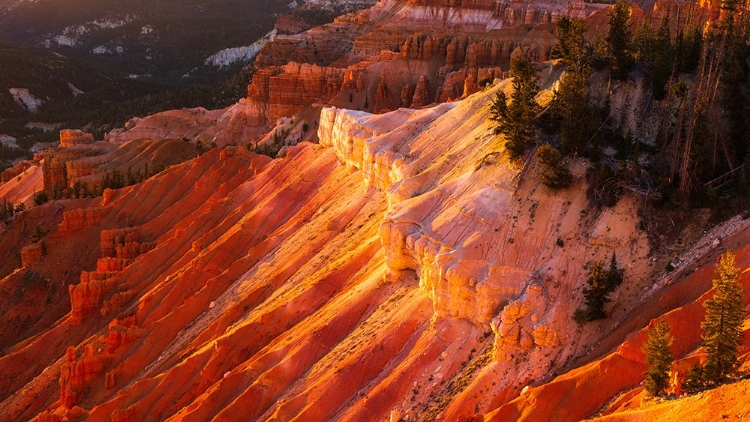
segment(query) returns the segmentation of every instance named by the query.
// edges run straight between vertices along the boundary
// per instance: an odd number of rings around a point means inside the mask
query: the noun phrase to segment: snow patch
[[[235,63],[247,63],[253,60],[264,45],[276,37],[277,31],[274,29],[253,44],[248,46],[237,47],[224,49],[209,57],[205,61],[205,65],[210,65],[221,68],[229,66]]]
[[[113,49],[110,48],[103,45],[100,45],[92,49],[92,53],[97,55],[108,54],[116,54],[120,55],[124,54],[124,48],[121,46],[117,46]]]
[[[64,46],[73,47],[77,45],[78,43],[78,38],[76,37],[64,35],[59,35],[55,37],[54,36],[53,40],[57,45]]]
[[[90,23],[91,24],[101,29],[113,29],[118,28],[124,26],[133,19],[133,16],[129,15],[123,19],[119,19],[115,20],[106,19],[96,20]]]
[[[73,96],[75,97],[79,95],[84,93],[83,91],[79,89],[71,83],[67,83],[68,87],[71,91]]]
[[[19,148],[16,142],[16,138],[6,134],[0,134],[0,144],[8,148],[17,149]]]
[[[56,123],[36,122],[28,122],[24,127],[28,129],[36,130],[40,130],[44,132],[51,132],[57,130],[60,125]]]
[[[94,31],[119,28],[127,24],[136,19],[136,15],[127,15],[121,19],[99,19],[78,25],[72,25],[65,28],[61,33],[46,39],[43,43],[48,49],[54,44],[61,46],[75,47],[80,43],[80,39],[83,35],[88,34]],[[104,54],[107,52],[100,49],[104,46],[99,46],[94,49],[93,54]]]
[[[141,28],[141,35],[146,35],[151,33],[155,30],[154,29],[152,25],[146,25]]]
[[[48,142],[44,143],[35,143],[29,150],[29,152],[34,153],[53,147],[57,145],[57,142]]]
[[[0,5],[0,12],[5,13],[9,12],[13,10],[21,5],[25,3],[29,3],[32,4],[38,2],[38,0],[18,0],[14,1],[7,1],[8,4]]]
[[[32,112],[37,112],[39,107],[44,103],[39,99],[30,94],[29,89],[25,88],[10,88],[9,92],[13,97],[14,101],[20,105],[26,108]]]

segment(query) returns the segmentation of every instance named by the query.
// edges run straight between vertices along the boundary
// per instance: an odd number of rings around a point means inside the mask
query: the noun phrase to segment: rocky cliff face
[[[483,171],[482,160],[493,149],[494,135],[481,123],[486,116],[479,113],[473,118],[458,117],[467,107],[479,110],[484,95],[465,101],[458,110],[447,104],[423,111],[402,110],[379,117],[340,109],[323,109],[319,133],[321,144],[331,146],[345,165],[360,171],[366,184],[385,191],[389,206],[379,230],[391,278],[403,272],[416,273],[425,296],[431,298],[436,318],[464,318],[479,326],[492,328],[496,335],[495,355],[500,361],[531,353],[559,353],[558,344],[571,342],[566,329],[559,326],[558,315],[572,312],[553,298],[571,296],[585,276],[582,271],[584,263],[563,263],[570,257],[601,257],[614,250],[628,262],[645,262],[648,247],[644,236],[637,234],[635,219],[627,217],[632,203],[594,218],[582,218],[589,204],[584,196],[551,198],[534,188],[517,185],[513,169],[505,168],[498,172]],[[434,150],[436,140],[455,139],[454,133],[462,133],[463,139]],[[573,235],[567,230],[577,225],[588,227],[585,233]],[[520,257],[517,250],[535,250],[534,257]],[[464,170],[452,160],[459,156],[466,161]],[[471,208],[449,204],[471,202]],[[441,122],[424,131],[425,123]],[[557,239],[564,239],[565,249],[558,246]],[[607,229],[617,226],[615,233]]]
[[[248,88],[248,102],[254,106],[249,114],[249,123],[259,126],[282,117],[291,116],[314,103],[322,104],[329,103],[340,89],[343,82],[345,69],[321,67],[314,64],[304,64],[290,63],[283,66],[264,69],[258,72],[253,78],[253,82]]]
[[[280,36],[265,46],[256,59],[259,69],[248,89],[247,105],[250,124],[262,126],[318,103],[380,113],[403,107],[416,107],[458,99],[477,90],[476,82],[486,75],[491,78],[501,75],[501,69],[507,69],[512,55],[523,54],[539,61],[546,60],[555,41],[551,24],[561,15],[585,17],[607,6],[581,2],[536,3],[440,2],[410,2],[389,0],[380,2],[370,9],[338,18],[334,23],[289,36]],[[520,25],[535,25],[531,32]]]
[[[294,35],[280,36],[263,47],[254,64],[260,69],[248,88],[247,111],[249,124],[267,128],[281,117],[289,117],[311,105],[320,104],[379,113],[395,110],[400,107],[416,107],[455,100],[477,91],[477,82],[486,76],[493,78],[508,70],[511,56],[524,54],[536,61],[547,60],[555,43],[554,24],[560,16],[588,18],[593,26],[604,28],[607,4],[576,1],[531,2],[527,3],[472,1],[416,1],[384,0],[369,9],[337,18],[335,22]],[[716,3],[687,4],[683,2],[640,2],[639,20],[644,10],[656,23],[667,15],[675,28],[699,24],[719,17]],[[421,79],[430,83],[420,85],[426,88],[413,93]]]
[[[110,176],[117,172],[125,179],[129,173],[151,171],[192,158],[196,153],[196,145],[181,139],[168,139],[153,140],[142,137],[131,141],[128,137],[122,136],[117,139],[120,144],[104,141],[94,142],[91,135],[73,131],[61,131],[59,147],[46,150],[36,154],[35,159],[41,166],[44,191],[51,195],[66,195],[76,183],[86,184],[89,188],[100,185],[102,178],[106,175]],[[165,134],[152,131],[151,135],[156,137]]]
[[[54,201],[24,212],[1,232],[0,249],[22,261],[0,260],[0,350],[0,420],[310,420],[578,420],[601,414],[615,420],[656,419],[663,408],[641,403],[644,329],[662,317],[676,326],[678,363],[673,379],[680,380],[689,364],[700,359],[698,327],[718,250],[707,246],[719,235],[708,233],[688,264],[666,277],[638,224],[638,197],[624,197],[613,207],[596,211],[585,196],[587,162],[579,158],[566,161],[575,176],[572,188],[555,193],[538,183],[540,167],[533,159],[522,168],[507,161],[502,142],[487,119],[490,99],[500,90],[510,91],[508,79],[482,91],[475,81],[502,76],[504,54],[535,54],[532,46],[510,40],[441,34],[412,37],[409,45],[351,65],[343,55],[328,63],[285,64],[260,70],[246,101],[223,111],[179,110],[144,118],[111,135],[108,143],[78,143],[50,152],[46,178],[53,184],[93,178],[102,172],[190,152],[190,156],[136,185],[104,192],[103,197]],[[319,105],[318,144],[304,143],[288,148],[284,158],[271,159],[228,144],[251,142],[260,120],[306,108],[308,101],[350,105],[349,109]],[[573,321],[591,261],[608,259],[616,252],[626,280],[613,296],[608,319],[580,327]],[[736,249],[742,269],[750,265],[750,227],[739,217],[721,235],[720,247]],[[397,18],[435,3],[382,3],[368,13]],[[31,168],[8,181],[20,197],[43,176]],[[562,70],[545,64],[540,99],[546,101]],[[738,382],[738,389],[721,394],[722,405],[746,413],[746,401],[730,398],[746,385]],[[29,240],[29,231],[39,225],[48,231],[43,255]],[[549,29],[503,28],[503,34],[525,40],[523,33],[550,34]],[[469,2],[478,17],[491,9],[489,3]],[[195,143],[208,147],[214,141],[219,146],[195,157]],[[349,15],[323,31],[369,15]],[[291,85],[302,94],[303,101],[282,90]]]
[[[318,131],[321,145],[305,144],[290,148],[286,158],[274,160],[237,148],[214,149],[129,188],[107,191],[103,198],[53,202],[24,215],[28,225],[52,217],[46,255],[24,268],[39,274],[39,295],[64,285],[63,317],[35,316],[47,324],[14,334],[0,359],[3,420],[85,418],[93,420],[190,419],[223,418],[333,420],[427,419],[439,415],[451,421],[484,414],[502,421],[528,414],[529,420],[548,419],[551,411],[569,421],[591,415],[618,391],[636,385],[643,369],[637,343],[618,346],[626,334],[635,332],[665,310],[678,308],[706,290],[708,268],[683,282],[649,288],[657,271],[651,265],[645,235],[638,230],[632,199],[622,199],[615,208],[592,213],[583,192],[585,162],[570,162],[577,181],[572,189],[554,194],[538,184],[534,162],[523,174],[503,158],[502,140],[494,135],[486,117],[488,100],[499,89],[509,89],[508,81],[459,101],[420,110],[403,109],[379,115],[324,107]],[[578,329],[570,316],[580,303],[586,262],[608,258],[614,251],[625,268],[625,281],[612,304],[613,319]],[[555,399],[576,385],[597,380],[604,370],[621,371],[621,376],[573,412]],[[21,273],[5,273],[2,288],[24,292]],[[12,249],[24,231],[15,223],[2,239]],[[543,380],[555,371],[567,375],[520,393],[529,382]],[[592,348],[612,357],[586,365]],[[679,348],[689,352],[698,337],[685,335]],[[548,69],[545,87],[553,85],[560,71]],[[528,408],[536,399],[560,405]],[[3,312],[13,309],[13,302],[2,302]],[[66,279],[56,262],[65,262]],[[677,319],[694,321],[691,313]]]
[[[92,134],[84,132],[80,130],[66,129],[60,130],[60,140],[59,147],[64,148],[69,147],[74,145],[83,144],[94,143],[94,138]]]

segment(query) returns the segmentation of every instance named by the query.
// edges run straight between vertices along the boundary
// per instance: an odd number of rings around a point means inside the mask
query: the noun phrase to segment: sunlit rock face
[[[465,118],[472,110],[483,108],[482,96],[471,97],[459,105],[447,104],[419,111],[403,109],[380,116],[334,108],[322,110],[319,134],[322,145],[333,147],[342,163],[360,172],[366,184],[385,192],[390,207],[379,230],[390,271],[397,273],[408,269],[419,274],[421,286],[433,302],[436,315],[464,318],[485,327],[503,306],[525,294],[531,284],[546,285],[545,281],[570,279],[572,289],[576,285],[578,274],[571,274],[557,264],[605,247],[619,248],[631,241],[636,229],[623,227],[621,233],[600,233],[598,227],[614,226],[613,219],[624,218],[618,213],[608,213],[593,221],[585,243],[561,250],[556,241],[579,222],[587,203],[583,195],[568,195],[521,198],[518,193],[517,171],[506,163],[498,163],[494,166],[482,165],[482,160],[498,148],[496,136],[482,123],[483,116]],[[518,250],[534,250],[534,255],[519,254]],[[545,313],[543,308],[534,319],[540,320]],[[511,321],[516,322],[530,313],[526,312]],[[556,268],[553,274],[547,268]]]
[[[282,116],[288,116],[316,104],[330,104],[340,107],[379,113],[391,111],[401,107],[422,107],[429,104],[456,100],[477,91],[479,82],[502,76],[503,69],[507,72],[512,55],[524,54],[539,62],[548,59],[555,40],[553,24],[559,16],[586,17],[608,6],[582,2],[518,3],[472,1],[468,2],[416,2],[385,0],[369,9],[337,18],[335,22],[294,35],[282,35],[267,44],[258,55],[255,64],[259,69],[248,89],[247,105],[249,120],[256,125],[270,124]]]
[[[539,165],[533,158],[523,165],[508,162],[503,140],[488,119],[490,100],[501,90],[510,93],[510,80],[500,80],[512,54],[547,58],[554,12],[588,10],[589,4],[520,5],[525,20],[548,22],[534,29],[516,26],[521,12],[475,1],[459,5],[472,11],[453,18],[457,4],[383,2],[365,14],[349,15],[326,27],[278,42],[291,43],[321,39],[312,60],[271,64],[258,72],[245,100],[225,110],[175,110],[139,119],[93,144],[84,134],[65,133],[65,144],[4,175],[0,191],[27,200],[46,185],[69,188],[77,182],[95,183],[105,172],[181,157],[144,181],[91,198],[57,200],[22,212],[1,229],[0,248],[9,258],[0,261],[0,410],[0,420],[311,420],[579,420],[600,414],[613,420],[657,420],[661,412],[707,414],[707,401],[688,399],[653,408],[642,399],[643,343],[646,327],[663,317],[673,325],[676,337],[672,392],[691,364],[701,361],[699,326],[718,250],[700,249],[694,262],[665,278],[639,225],[640,197],[625,195],[614,207],[596,210],[586,196],[586,160],[566,160],[575,180],[570,188],[553,192],[539,183]],[[613,296],[608,319],[581,326],[573,320],[592,261],[610,259],[615,252],[626,279]],[[275,159],[253,153],[246,146],[285,113],[308,113],[318,144],[302,142]],[[484,35],[410,32],[431,9],[445,18],[445,27],[487,28],[495,18],[497,28]],[[721,235],[723,247],[737,249],[739,266],[750,266],[748,221],[738,219]],[[743,381],[705,398],[738,413],[746,410]],[[544,63],[539,101],[546,104],[563,69]],[[349,44],[322,41],[350,22],[366,23]],[[643,94],[639,85],[613,92],[613,98]],[[30,242],[37,225],[46,232],[42,242]]]
[[[554,24],[560,16],[583,18],[600,31],[606,30],[608,4],[576,1],[531,2],[527,3],[472,1],[416,1],[384,0],[369,9],[339,17],[332,23],[292,35],[281,35],[263,47],[255,62],[259,70],[249,86],[246,106],[248,122],[259,127],[271,127],[279,117],[292,115],[312,106],[328,105],[355,110],[382,113],[405,107],[419,108],[429,104],[453,101],[477,91],[480,85],[504,75],[513,56],[524,55],[538,62],[548,60],[556,40]],[[700,25],[706,20],[719,18],[714,3],[698,4],[679,2],[636,2],[633,18],[637,22],[649,15],[657,26],[662,17],[668,17],[675,28],[689,24]]]
[[[509,80],[459,101],[422,109],[401,109],[379,115],[337,108],[323,108],[317,130],[321,145],[305,143],[289,148],[286,157],[273,160],[236,147],[216,148],[129,187],[106,191],[103,197],[51,202],[22,214],[23,224],[14,223],[3,232],[2,245],[11,252],[27,245],[25,228],[39,223],[49,229],[43,254],[27,252],[21,271],[3,267],[4,297],[2,323],[9,327],[1,360],[4,420],[87,417],[92,420],[192,419],[223,418],[333,420],[377,420],[403,414],[418,419],[439,415],[450,420],[485,415],[496,420],[550,418],[553,413],[571,421],[592,415],[621,390],[637,387],[643,369],[639,338],[622,341],[668,309],[701,310],[696,300],[709,286],[710,264],[682,283],[653,285],[648,244],[638,225],[635,199],[623,198],[614,208],[593,212],[584,193],[585,161],[569,162],[576,181],[571,188],[556,193],[538,184],[538,167],[532,162],[525,171],[506,160],[502,141],[487,118],[489,100],[499,90],[510,90]],[[580,328],[570,317],[581,302],[581,291],[591,260],[607,260],[615,251],[626,277],[613,302],[611,319]],[[572,409],[563,398],[584,382],[598,392]],[[560,76],[560,68],[543,68],[542,101]],[[678,350],[693,349],[700,336],[691,331],[683,336]],[[674,321],[697,321],[699,313],[686,313]],[[28,300],[50,302],[48,307],[22,306]],[[740,234],[726,245],[744,245],[748,237]],[[615,370],[619,375],[603,386],[600,379]],[[109,155],[127,154],[127,141]],[[15,316],[38,322],[22,328]],[[533,405],[543,399],[551,406]]]

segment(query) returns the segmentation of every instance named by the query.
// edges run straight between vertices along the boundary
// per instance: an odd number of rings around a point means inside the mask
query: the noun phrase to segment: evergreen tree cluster
[[[567,68],[575,71],[582,72],[588,67],[593,57],[593,48],[586,38],[586,33],[588,29],[585,22],[581,19],[577,18],[572,19],[562,15],[557,21],[556,26],[558,37],[558,43],[554,46],[551,54],[553,58],[559,58]]]
[[[560,140],[560,148],[564,154],[585,155],[594,148],[589,145],[592,135],[600,125],[599,110],[591,104],[589,81],[591,73],[591,64],[594,59],[594,51],[593,47],[586,38],[587,26],[582,19],[562,17],[557,21],[557,30],[559,41],[557,46],[553,51],[553,57],[558,57],[565,66],[565,71],[560,80],[559,85],[545,118],[546,124],[544,128],[546,132],[559,134]]]
[[[703,36],[699,25],[689,25],[684,28],[679,28],[673,41],[670,32],[670,20],[665,16],[661,21],[658,29],[654,30],[651,20],[646,18],[637,28],[633,40],[633,53],[636,60],[647,65],[649,70],[653,96],[657,100],[663,100],[667,93],[667,85],[670,79],[677,75],[695,72],[700,60],[701,52],[703,45]]]
[[[59,187],[54,188],[51,195],[45,191],[35,193],[34,198],[35,205],[41,205],[51,200],[68,199],[91,198],[101,196],[105,189],[118,189],[137,184],[166,169],[166,162],[163,162],[158,165],[150,168],[147,162],[143,168],[132,172],[132,168],[128,168],[125,174],[117,169],[104,173],[99,184],[76,181],[72,186],[63,188]]]
[[[704,319],[701,324],[703,344],[706,356],[706,364],[695,366],[690,370],[682,387],[686,393],[694,393],[718,386],[732,379],[738,366],[738,348],[741,342],[743,321],[743,289],[739,281],[740,270],[736,265],[735,255],[730,250],[721,256],[716,266],[717,278],[713,280],[714,296],[703,304],[706,311]],[[674,359],[670,349],[674,339],[666,322],[662,321],[649,331],[648,338],[642,348],[648,368],[645,374],[645,389],[650,396],[661,396],[668,385],[668,374]]]
[[[707,28],[695,17],[676,27],[665,17],[655,29],[648,17],[634,28],[631,19],[631,7],[627,0],[619,0],[609,11],[608,29],[605,34],[590,34],[586,24],[582,19],[562,17],[556,22],[558,41],[551,54],[566,67],[549,106],[542,110],[534,100],[538,87],[532,64],[522,57],[514,58],[510,72],[513,79],[513,93],[510,98],[500,92],[491,103],[491,119],[497,123],[496,132],[504,135],[510,159],[519,159],[533,143],[548,143],[564,155],[588,157],[593,163],[587,177],[594,186],[589,192],[592,203],[598,206],[614,204],[624,190],[639,192],[665,206],[711,204],[718,188],[737,197],[750,186],[750,170],[738,171],[743,163],[750,163],[750,41],[750,20],[741,18],[731,5],[726,7],[726,19]],[[631,84],[627,79],[644,80],[651,86],[651,96],[640,100],[644,109],[638,117],[611,118],[612,89],[618,87],[617,106],[629,108],[630,97],[622,81]],[[592,90],[592,76],[597,72],[597,80],[602,70],[607,70],[611,80],[602,93]],[[639,133],[638,122],[634,128],[631,119],[641,119],[648,136]],[[726,175],[731,183],[716,182]],[[544,136],[539,136],[536,128],[541,128]]]
[[[71,187],[63,189],[57,189],[53,192],[52,199],[67,199],[88,198],[101,196],[105,189],[118,189],[137,184],[163,171],[166,167],[166,162],[162,163],[150,169],[147,162],[142,169],[134,171],[129,167],[125,174],[116,169],[114,169],[104,174],[99,184],[90,184],[78,181]]]
[[[497,122],[496,133],[506,135],[506,147],[512,160],[521,158],[526,148],[533,143],[539,106],[535,99],[538,89],[538,77],[533,65],[529,59],[523,56],[517,56],[511,60],[510,75],[513,79],[513,92],[509,104],[506,94],[502,91],[497,94],[491,105],[490,111],[491,115],[490,119]]]

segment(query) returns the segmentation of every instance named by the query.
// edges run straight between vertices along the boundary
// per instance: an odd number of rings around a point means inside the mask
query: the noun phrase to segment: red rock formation
[[[66,176],[70,181],[101,172],[99,168],[107,163],[107,159],[106,155],[101,156],[84,158],[72,161],[68,161],[65,163],[66,167]]]
[[[97,260],[96,272],[117,272],[121,271],[128,265],[133,261],[130,259],[126,259],[111,257],[104,257]]]
[[[59,144],[59,148],[65,148],[70,147],[74,145],[92,143],[94,142],[94,138],[92,134],[83,132],[84,131],[73,129],[63,129],[60,131]]]
[[[0,202],[5,201],[15,204],[24,203],[27,209],[31,208],[34,203],[33,196],[35,192],[39,192],[43,190],[43,176],[42,169],[38,162],[28,161],[24,161],[3,172],[6,181],[0,180]]]
[[[488,164],[488,151],[503,151],[487,117],[487,103],[498,90],[510,91],[509,80],[465,100],[418,110],[401,109],[381,115],[325,107],[317,130],[322,143],[291,146],[283,160],[257,156],[243,148],[215,150],[170,168],[143,183],[107,193],[104,198],[61,201],[27,211],[0,236],[0,246],[11,255],[22,248],[24,227],[45,219],[60,232],[52,234],[49,256],[36,264],[65,287],[64,273],[80,275],[80,284],[69,287],[71,315],[38,317],[39,325],[14,336],[0,357],[1,420],[76,417],[103,420],[173,419],[178,420],[384,420],[388,418],[474,420],[484,417],[502,420],[581,420],[603,409],[615,413],[637,396],[644,366],[640,347],[646,327],[654,317],[669,318],[678,329],[675,350],[684,355],[699,342],[700,296],[711,282],[708,267],[695,264],[666,283],[652,262],[647,237],[637,228],[640,199],[625,197],[613,208],[590,214],[584,187],[585,161],[571,162],[576,181],[568,190],[553,195],[537,182],[539,169],[532,161],[523,174],[500,154]],[[394,51],[355,68],[344,61],[303,76],[302,65],[291,64],[288,76],[310,100],[333,95],[331,101],[368,98],[373,108],[382,80],[381,101],[398,93],[416,107],[430,102],[438,91],[464,96],[482,76],[496,76],[494,64],[464,71],[463,65],[519,54],[545,55],[547,29],[538,31],[543,42],[481,42],[482,36],[445,39],[447,43],[423,48],[435,63],[409,59]],[[609,257],[613,251],[626,266],[626,279],[613,300],[611,319],[579,328],[570,317],[580,301],[587,260]],[[221,112],[179,111],[145,120],[109,139],[123,139],[145,132],[184,133],[191,116],[205,120],[196,136],[235,127],[228,120],[209,130],[211,115],[242,122],[256,106],[267,119],[271,105],[249,102]],[[3,265],[1,322],[27,317],[15,305],[24,275]],[[278,110],[304,107],[281,82],[270,88],[278,68],[258,80],[258,88]],[[111,152],[115,168],[153,143],[130,140]],[[371,12],[396,17],[425,11],[384,0]],[[747,227],[725,243],[740,250],[742,268],[750,264]],[[526,3],[505,19],[539,20]],[[71,146],[55,157],[60,160],[95,144]],[[549,89],[559,71],[551,68],[543,83]],[[75,209],[107,209],[91,218]],[[33,312],[48,312],[36,299]],[[80,358],[66,345],[85,350]],[[329,85],[326,75],[341,77]],[[276,88],[288,90],[274,99]]]
[[[462,71],[452,72],[445,76],[445,82],[438,91],[436,98],[436,102],[446,102],[461,98],[465,89],[467,79],[466,72],[463,68]]]
[[[84,349],[83,354],[78,358],[74,347],[70,347],[66,350],[65,361],[60,369],[60,376],[59,380],[61,401],[67,409],[72,409],[81,397],[88,383],[104,371],[105,363],[104,359],[95,353],[92,345],[87,345]]]
[[[65,162],[54,156],[54,154],[50,152],[44,156],[42,167],[43,171],[44,190],[49,193],[63,190],[68,187]]]
[[[101,165],[104,161],[101,156],[116,149],[114,145],[102,142],[92,144],[71,142],[63,148],[45,150],[34,157],[42,161],[43,178],[45,192],[59,194],[67,189],[73,178],[89,174],[96,165],[93,163],[85,163],[92,157],[96,157],[96,164]]]
[[[114,319],[109,323],[106,341],[107,351],[109,354],[113,354],[117,352],[123,344],[134,340],[140,337],[140,333],[136,326],[135,317],[131,316],[123,319]],[[112,385],[106,388],[111,388],[114,384],[114,373],[107,373],[108,377],[113,378],[110,382]]]
[[[101,222],[103,217],[106,213],[106,209],[100,208],[90,208],[86,209],[78,209],[70,211],[65,211],[63,214],[63,220],[59,226],[59,232],[62,234],[74,231],[97,226]]]
[[[410,107],[416,90],[416,85],[410,83],[406,85],[402,88],[400,97],[401,103],[404,107]]]
[[[61,422],[63,421],[63,417],[59,415],[51,413],[52,412],[45,412],[38,415],[37,420],[39,422]]]
[[[373,109],[375,113],[382,113],[393,110],[395,108],[386,81],[385,77],[382,77],[377,87],[375,92]]]
[[[475,92],[471,81],[464,90],[464,80],[458,80],[460,73],[450,73],[466,69],[508,67],[512,54],[524,54],[535,60],[546,60],[555,41],[551,26],[528,31],[517,26],[525,22],[533,24],[552,21],[553,13],[585,16],[607,6],[580,2],[573,13],[565,4],[544,5],[534,4],[502,4],[489,7],[482,2],[467,2],[459,14],[453,5],[390,1],[361,12],[338,19],[335,23],[292,36],[278,38],[265,46],[256,60],[256,66],[260,67],[248,89],[247,114],[250,125],[263,126],[283,116],[289,116],[315,103],[320,103],[380,112],[403,106],[423,107],[434,100],[442,102]],[[411,74],[392,77],[389,69],[398,68],[406,58]],[[432,84],[428,93],[418,82],[422,76]],[[417,84],[416,93],[400,99],[412,91],[411,84]],[[334,98],[343,87],[345,98]],[[410,63],[415,60],[423,63],[416,65]],[[303,65],[294,63],[309,63],[314,66]],[[474,70],[468,74],[476,78]],[[442,93],[435,98],[436,90]]]
[[[114,257],[123,258],[118,256],[122,252],[124,245],[138,245],[141,240],[141,231],[137,228],[125,228],[121,229],[103,230],[100,235],[101,239],[100,242],[102,257]],[[135,248],[131,246],[130,248]]]
[[[0,173],[0,183],[5,183],[17,177],[25,172],[32,167],[32,162],[25,160],[20,162],[14,166],[7,169]]]
[[[23,267],[27,267],[31,264],[40,259],[44,254],[44,248],[41,242],[26,246],[21,249],[21,262]]]
[[[100,184],[105,174],[113,174],[116,170],[124,179],[130,171],[134,173],[149,171],[149,174],[156,169],[192,158],[196,153],[196,145],[176,139],[149,140],[144,138],[132,139],[122,134],[118,137],[110,136],[110,141],[103,141],[92,143],[72,143],[64,148],[49,149],[35,155],[35,158],[42,161],[42,166],[44,190],[53,196],[62,197],[73,197],[73,187],[78,183],[92,192]],[[127,133],[134,136],[140,129],[134,129],[134,133]],[[84,189],[80,188],[78,192],[82,195]]]
[[[152,143],[146,152],[150,155],[158,155],[160,160],[165,160],[169,165],[186,159],[174,160],[183,157],[191,158],[195,153],[195,144],[180,141],[188,140],[194,143],[201,140],[206,148],[211,145],[224,146],[231,144],[244,145],[262,132],[260,128],[254,126],[249,116],[249,108],[242,99],[239,103],[225,109],[209,110],[202,108],[170,110],[142,118],[133,118],[124,128],[113,131],[105,135],[105,140],[115,144],[124,144],[129,142],[130,152],[142,152],[143,145],[150,143],[149,139],[160,140]]]
[[[281,34],[297,34],[311,28],[311,25],[299,16],[291,13],[282,13],[277,18],[275,25],[275,29]]]
[[[492,67],[490,68],[464,68],[458,71],[449,73],[445,78],[445,82],[438,91],[436,101],[441,102],[463,98],[480,90],[476,83],[480,80],[489,78],[490,82],[497,78],[500,78],[504,75],[500,67]]]
[[[68,285],[71,305],[71,322],[75,325],[81,324],[85,318],[95,310],[98,310],[104,302],[104,298],[117,282],[117,280],[114,273],[84,272],[81,275],[80,283],[76,285]]]
[[[136,293],[131,290],[123,290],[112,293],[113,288],[119,281],[119,274],[127,267],[132,264],[135,258],[153,249],[157,243],[141,241],[141,230],[134,228],[103,230],[100,234],[100,244],[102,256],[97,262],[96,271],[82,271],[79,284],[68,286],[71,304],[71,322],[76,325],[81,324],[87,316],[97,309],[102,316],[108,316],[131,300]],[[102,221],[100,215],[98,223]]]
[[[281,67],[275,67],[264,69],[255,74],[253,80],[248,87],[248,117],[251,125],[263,125],[278,118],[291,115],[314,103],[327,103],[336,95],[341,88],[346,70],[307,64],[290,63]]]
[[[422,75],[419,80],[415,88],[414,94],[411,102],[410,107],[416,108],[424,106],[430,103],[428,87],[429,82],[426,76]]]
[[[349,53],[355,38],[368,30],[368,26],[348,24],[337,19],[334,23],[311,29],[301,34],[295,35],[280,35],[266,45],[258,54],[255,61],[255,66],[261,68],[283,66],[290,62],[315,64],[321,66],[331,65]]]

